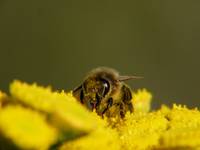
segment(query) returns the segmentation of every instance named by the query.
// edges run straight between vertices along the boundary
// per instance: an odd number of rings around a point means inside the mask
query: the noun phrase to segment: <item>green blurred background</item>
[[[18,79],[29,82],[36,82],[43,85],[51,85],[56,89],[72,89],[79,84],[84,76],[89,70],[98,66],[107,66],[115,68],[122,74],[144,76],[142,80],[129,81],[128,83],[135,89],[144,87],[150,90],[154,96],[153,106],[157,109],[163,102],[169,105],[174,102],[188,105],[191,107],[200,106],[200,96],[199,92],[200,80],[200,59],[200,1],[161,1],[157,0],[151,1],[133,1],[135,0],[115,1],[104,0],[98,1],[88,0],[84,1],[80,0],[36,0],[32,1],[22,0],[0,0],[0,89],[8,92],[8,84],[14,79]]]

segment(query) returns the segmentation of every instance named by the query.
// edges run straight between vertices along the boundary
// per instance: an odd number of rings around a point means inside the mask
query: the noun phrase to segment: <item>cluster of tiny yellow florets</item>
[[[134,106],[134,113],[127,113],[124,119],[121,120],[113,118],[108,121],[108,117],[103,119],[97,116],[95,112],[90,112],[79,103],[75,99],[70,92],[66,93],[64,91],[60,92],[53,92],[50,87],[45,88],[34,84],[30,85],[19,81],[14,81],[10,86],[10,96],[0,91],[0,149],[13,149],[13,147],[24,149],[43,150],[47,149],[74,150],[123,150],[147,150],[182,149],[200,149],[200,112],[197,108],[193,109],[189,109],[185,106],[175,105],[171,108],[163,105],[160,110],[149,112],[152,97],[151,93],[144,89],[134,92],[132,102]],[[112,122],[116,125],[110,124]]]
[[[57,137],[57,130],[53,127],[45,122],[45,116],[37,112],[30,109],[24,108],[20,106],[7,106],[7,107],[2,110],[1,109],[0,118],[0,127],[6,138],[8,138],[12,139],[15,144],[22,148],[27,149],[33,148],[34,149],[47,149],[51,143],[55,142],[55,141]]]

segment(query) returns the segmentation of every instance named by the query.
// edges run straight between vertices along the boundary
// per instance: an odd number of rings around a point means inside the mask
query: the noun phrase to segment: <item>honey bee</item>
[[[85,78],[82,84],[73,90],[73,96],[77,98],[85,107],[92,111],[94,111],[95,110],[97,114],[103,117],[104,115],[108,117],[114,117],[118,116],[123,119],[127,111],[133,112],[133,105],[131,101],[132,97],[132,91],[130,87],[126,84],[125,85],[124,81],[132,79],[140,78],[142,77],[132,76],[120,76],[118,72],[115,70],[111,68],[104,67],[100,67],[95,69],[88,73],[88,74]]]

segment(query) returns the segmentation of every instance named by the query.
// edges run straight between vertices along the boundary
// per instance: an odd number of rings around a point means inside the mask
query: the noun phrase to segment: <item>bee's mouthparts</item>
[[[96,108],[96,102],[90,101],[90,104],[92,108],[92,110]]]

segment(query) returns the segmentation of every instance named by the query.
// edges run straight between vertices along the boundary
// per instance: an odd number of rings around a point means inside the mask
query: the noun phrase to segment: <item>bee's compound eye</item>
[[[103,84],[103,96],[104,96],[108,93],[110,89],[110,85],[108,81],[104,79],[101,79],[101,80]]]

